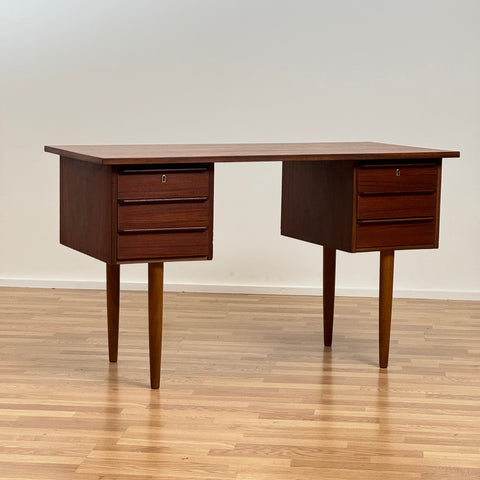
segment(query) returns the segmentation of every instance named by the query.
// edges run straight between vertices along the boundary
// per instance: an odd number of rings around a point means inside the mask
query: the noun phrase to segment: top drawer
[[[208,197],[209,193],[209,170],[205,167],[195,167],[193,168],[155,168],[142,170],[138,169],[130,169],[120,170],[118,176],[118,199],[146,199],[169,198],[202,197]]]
[[[432,193],[436,191],[438,179],[438,165],[406,166],[399,165],[377,166],[371,166],[359,167],[357,175],[357,190],[360,195],[390,194],[401,193]]]

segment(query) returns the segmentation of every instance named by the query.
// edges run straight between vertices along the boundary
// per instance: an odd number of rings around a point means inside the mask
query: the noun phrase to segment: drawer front
[[[207,227],[209,224],[209,200],[204,201],[186,202],[169,202],[120,204],[118,207],[118,230],[121,232],[132,230],[152,229],[178,227]]]
[[[117,243],[118,255],[118,260],[161,259],[199,257],[208,257],[209,253],[209,230],[202,230],[204,231],[180,232],[145,233],[131,234],[119,234]]]
[[[207,168],[193,168],[189,169],[155,169],[151,171],[145,170],[146,171],[130,170],[120,171],[118,175],[118,199],[146,199],[169,198],[200,197],[208,197],[209,193],[209,172]]]
[[[436,165],[422,166],[403,166],[399,164],[379,167],[360,167],[357,172],[357,192],[362,195],[386,194],[423,192],[424,193],[432,193],[436,191],[438,178],[438,168]]]
[[[387,195],[369,196],[359,195],[357,203],[357,219],[378,219],[393,218],[416,217],[432,217],[436,215],[437,201],[437,195],[435,193],[420,195],[416,194],[404,195]]]
[[[397,221],[366,221],[357,223],[356,244],[356,249],[372,249],[386,247],[413,247],[417,246],[432,247],[436,247],[436,222],[433,217],[432,219],[428,219]]]

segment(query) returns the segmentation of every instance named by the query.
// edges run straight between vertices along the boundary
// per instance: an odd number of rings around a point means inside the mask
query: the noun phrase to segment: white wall
[[[461,159],[444,160],[440,250],[398,252],[396,267],[397,295],[480,299],[480,55],[480,2],[476,0],[237,0],[0,0],[0,225],[0,280],[3,285],[100,285],[104,280],[104,264],[58,245],[58,157],[43,152],[43,144],[179,143],[307,141],[374,141],[461,150]],[[275,291],[317,292],[321,284],[322,248],[279,236],[281,164],[220,164],[216,166],[214,261],[166,265],[166,283],[194,285],[194,289],[251,290],[251,287],[274,287]],[[341,293],[376,293],[378,254],[339,255],[337,284]],[[123,282],[146,282],[145,265],[123,266]]]

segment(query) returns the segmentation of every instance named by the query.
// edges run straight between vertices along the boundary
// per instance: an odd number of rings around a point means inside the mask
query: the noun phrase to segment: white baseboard
[[[165,291],[176,292],[218,293],[251,294],[290,295],[322,296],[322,288],[295,286],[272,286],[213,284],[183,284],[165,283]],[[0,287],[47,288],[78,289],[105,289],[105,282],[91,281],[30,279],[0,278]],[[480,301],[480,291],[449,291],[427,290],[410,290],[394,289],[394,298],[410,298],[456,300]],[[336,296],[363,297],[378,297],[378,289],[337,287]],[[121,282],[121,290],[147,291],[147,282]]]

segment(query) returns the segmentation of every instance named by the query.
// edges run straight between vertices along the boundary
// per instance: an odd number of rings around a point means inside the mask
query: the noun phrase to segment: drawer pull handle
[[[357,220],[357,225],[375,225],[392,224],[396,224],[401,225],[399,224],[429,223],[435,221],[435,217],[431,216],[429,217],[418,217],[396,218],[372,219],[361,219]]]
[[[164,173],[162,176],[162,183],[166,183],[167,179],[167,177]]]
[[[174,233],[202,232],[207,230],[209,226],[192,226],[190,227],[174,227],[152,228],[141,228],[133,229],[135,228],[125,229],[119,229],[118,233],[122,235],[129,234],[155,233],[161,234]]]
[[[193,203],[198,202],[204,202],[208,200],[208,196],[203,196],[199,197],[178,197],[162,198],[140,199],[122,199],[118,200],[118,205],[139,205],[167,203],[184,203],[189,202]]]
[[[397,177],[401,175],[400,169],[396,169],[396,175]]]
[[[203,173],[209,170],[205,167],[199,167],[177,168],[164,168],[158,167],[160,168],[128,168],[121,170],[119,170],[119,174],[123,175],[138,174],[160,174],[164,172],[173,173]]]

